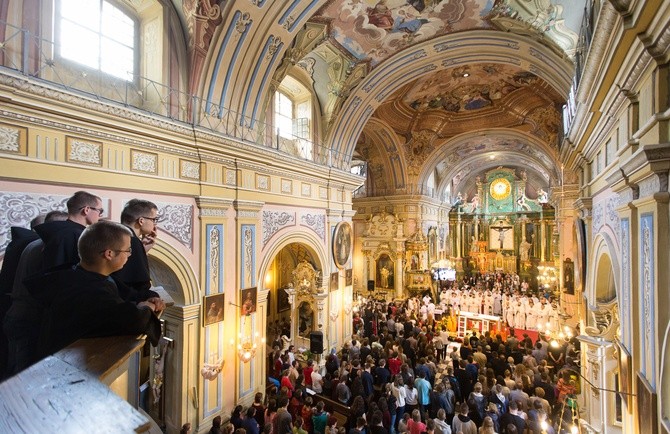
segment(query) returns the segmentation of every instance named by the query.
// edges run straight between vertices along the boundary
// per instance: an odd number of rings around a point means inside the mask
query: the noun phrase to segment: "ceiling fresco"
[[[529,133],[553,146],[557,146],[557,131],[561,124],[561,114],[559,109],[564,99],[545,82],[530,72],[512,66],[485,63],[458,67],[438,72],[409,84],[388,98],[386,102],[377,109],[374,116],[382,119],[400,134],[406,135],[411,131],[431,130],[441,138],[448,138],[475,130],[484,130],[490,128],[513,128]]]
[[[484,16],[491,10],[492,2],[485,0],[344,0],[332,2],[320,12],[321,16],[333,18],[331,25],[332,30],[331,35],[336,41],[360,60],[368,60],[374,66],[398,51],[422,41],[449,33],[476,28],[491,28],[490,24],[485,21]]]

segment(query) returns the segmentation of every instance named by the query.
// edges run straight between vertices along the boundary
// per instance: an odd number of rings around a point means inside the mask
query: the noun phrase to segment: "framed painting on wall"
[[[242,290],[241,298],[242,302],[241,307],[241,315],[248,315],[252,314],[256,312],[257,298],[257,290],[256,286],[251,288],[247,288]]]
[[[335,264],[338,268],[344,268],[348,262],[350,257],[352,242],[352,233],[350,224],[347,222],[339,222],[335,228],[333,242],[333,257]]]
[[[289,296],[285,289],[284,288],[281,288],[277,289],[277,313],[286,311],[290,309]]]
[[[204,312],[203,316],[204,322],[204,326],[210,325],[224,320],[224,296],[223,292],[218,294],[210,295],[204,297],[203,304]]]

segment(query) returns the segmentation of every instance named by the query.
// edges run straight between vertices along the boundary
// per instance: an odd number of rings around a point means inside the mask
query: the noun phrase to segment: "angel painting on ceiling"
[[[455,31],[466,30],[484,25],[482,19],[482,12],[488,3],[483,0],[333,0],[323,9],[320,15],[331,18],[332,37],[353,55],[360,60],[368,59],[373,67],[386,58],[409,45]]]

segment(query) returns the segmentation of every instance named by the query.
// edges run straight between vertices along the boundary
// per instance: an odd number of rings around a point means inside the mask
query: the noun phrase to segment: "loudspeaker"
[[[368,292],[369,291],[374,291],[375,285],[375,281],[373,280],[368,280],[367,285]]]
[[[314,331],[310,333],[310,352],[314,354],[322,354],[324,350],[323,345],[323,333],[320,331]]]

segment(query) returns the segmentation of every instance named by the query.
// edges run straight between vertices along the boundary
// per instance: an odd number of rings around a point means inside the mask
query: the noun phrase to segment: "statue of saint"
[[[390,272],[388,268],[385,266],[380,270],[381,278],[381,287],[384,288],[388,288],[389,284],[388,280]]]
[[[520,257],[522,261],[528,261],[529,259],[529,253],[531,246],[532,246],[530,242],[529,243],[525,237],[524,240],[520,243],[519,250]]]

